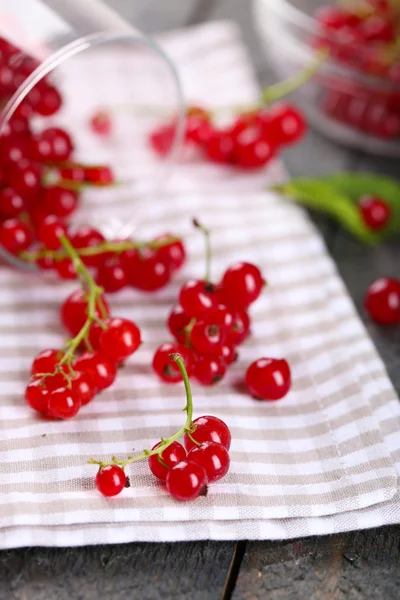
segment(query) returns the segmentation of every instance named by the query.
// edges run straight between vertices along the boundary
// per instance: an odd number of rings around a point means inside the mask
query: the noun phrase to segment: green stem
[[[174,442],[181,438],[186,433],[190,433],[192,424],[193,414],[193,402],[191,388],[189,379],[184,362],[180,354],[176,353],[170,355],[171,360],[174,360],[178,366],[183,378],[186,395],[186,404],[183,410],[187,413],[185,425],[177,431],[174,435],[166,439],[162,439],[161,443],[154,449],[150,451],[144,450],[139,456],[129,456],[124,460],[120,460],[115,457],[114,456],[110,462],[105,462],[94,459],[89,460],[89,464],[96,464],[102,467],[113,465],[118,465],[124,468],[129,464],[143,460],[153,455],[158,455],[161,457],[164,450]]]
[[[206,284],[211,282],[211,265],[212,253],[210,237],[210,231],[200,223],[197,219],[193,219],[193,225],[198,229],[204,234],[206,254],[206,263],[205,276],[204,280]]]
[[[176,236],[167,236],[159,240],[148,241],[150,242],[129,240],[119,242],[107,241],[97,245],[80,249],[75,249],[70,245],[75,254],[78,258],[82,257],[93,256],[109,252],[119,254],[127,250],[134,249],[150,248],[155,250],[174,243],[181,240]],[[52,258],[57,261],[64,259],[72,255],[64,246],[64,250],[59,250],[55,251],[49,250],[40,250],[36,252],[22,252],[18,257],[29,262],[35,262],[39,259],[44,258]]]

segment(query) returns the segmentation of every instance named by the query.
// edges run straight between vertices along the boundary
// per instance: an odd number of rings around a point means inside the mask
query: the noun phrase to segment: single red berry
[[[45,349],[38,353],[35,357],[32,364],[31,371],[31,375],[50,373],[54,372],[61,356],[62,356],[62,352],[57,349]]]
[[[234,140],[230,132],[218,131],[214,131],[208,138],[203,147],[206,157],[211,161],[216,163],[227,164],[232,163],[234,152]]]
[[[54,269],[55,265],[55,261],[53,257],[49,256],[45,256],[45,257],[38,258],[36,261],[37,266],[41,269],[44,270],[50,270]],[[38,250],[45,250],[43,247]]]
[[[85,291],[78,289],[69,296],[62,305],[60,315],[62,324],[73,336],[77,335],[87,320],[88,302],[87,296]],[[100,318],[104,318],[108,317],[110,313],[108,304],[103,296],[96,302],[96,316]]]
[[[0,217],[8,219],[9,218],[14,218],[18,217],[20,213],[26,211],[27,207],[27,203],[12,187],[7,187],[0,190]]]
[[[115,380],[117,373],[117,368],[114,362],[111,362],[109,358],[106,357],[99,352],[85,352],[76,359],[74,363],[74,369],[81,371],[87,371],[92,379],[96,392],[101,391],[111,386]]]
[[[75,249],[83,249],[95,247],[103,243],[105,240],[104,236],[97,230],[89,226],[84,225],[78,228],[71,237],[70,241]],[[85,265],[96,267],[100,266],[104,260],[104,254],[99,253],[95,255],[81,256],[81,258]]]
[[[96,389],[93,380],[89,372],[83,371],[77,371],[76,376],[71,379],[71,391],[74,397],[76,397],[82,406],[88,404],[94,397],[96,393]]]
[[[56,114],[60,109],[62,105],[62,98],[58,90],[53,86],[47,84],[40,89],[38,94],[34,95],[33,96],[32,91],[29,95],[30,102],[35,112],[42,116],[47,117]]]
[[[60,278],[66,280],[73,280],[77,278],[76,269],[71,258],[65,258],[60,260],[55,261],[54,267]]]
[[[114,175],[110,167],[103,165],[105,166],[88,167],[84,167],[85,181],[92,184],[100,186],[107,186],[113,184],[115,181]]]
[[[25,399],[27,404],[33,409],[39,412],[46,412],[48,408],[49,390],[41,381],[39,378],[30,382],[27,386],[25,390]]]
[[[74,417],[78,412],[81,406],[80,399],[73,393],[72,389],[65,387],[60,387],[50,392],[48,399],[48,411],[51,417],[62,419],[66,419]]]
[[[44,379],[45,386],[49,391],[53,391],[57,389],[66,387],[68,384],[68,379],[62,374],[64,373],[56,372],[49,376]],[[69,370],[67,366],[62,370],[69,375]]]
[[[391,216],[391,209],[387,202],[382,198],[370,195],[365,195],[358,199],[358,204],[364,222],[368,228],[374,231],[378,231],[384,228],[390,220]]]
[[[156,291],[164,287],[171,280],[171,266],[164,257],[160,257],[158,253],[150,250],[146,250],[141,252],[136,263],[136,268],[129,272],[129,277],[130,283],[135,287],[143,291],[152,292]]]
[[[256,399],[271,400],[278,400],[284,397],[290,389],[291,385],[291,374],[289,365],[285,359],[260,358],[252,363],[247,370],[245,379],[248,390]]]
[[[251,321],[249,316],[246,311],[237,311],[233,313],[233,324],[231,328],[228,332],[227,342],[235,346],[239,345],[244,342],[246,338],[250,335],[250,331]]]
[[[179,353],[183,359],[189,377],[192,371],[193,363],[192,355],[189,349],[184,346],[177,343],[163,343],[156,351],[153,358],[153,368],[156,373],[163,381],[171,383],[182,381],[182,376],[176,362],[170,359],[170,354]]]
[[[149,457],[148,461],[150,470],[158,479],[165,480],[170,469],[186,458],[186,452],[183,446],[179,442],[175,441],[166,448],[160,455],[156,454]],[[158,442],[152,449],[156,449],[162,442]]]
[[[68,181],[72,181],[76,182],[81,183],[85,181],[85,173],[84,169],[81,165],[77,164],[71,163],[71,166],[65,167],[59,169],[59,174],[61,178]]]
[[[186,254],[184,245],[182,240],[178,240],[167,244],[158,248],[156,252],[159,258],[160,258],[168,264],[170,265],[171,271],[176,271],[182,267],[186,259]],[[155,241],[160,241],[167,238],[171,237],[171,234],[166,233],[155,238]]]
[[[187,141],[197,144],[202,144],[206,143],[210,136],[215,131],[208,113],[203,109],[195,107],[191,107],[188,111],[186,122],[186,129],[185,136]]]
[[[180,305],[176,305],[172,310],[169,315],[167,322],[167,325],[171,333],[180,344],[185,344],[187,337],[185,329],[191,321],[191,317],[187,315]]]
[[[192,441],[186,432],[184,438],[184,443],[185,447],[188,452],[199,444],[206,442],[214,442],[223,446],[229,451],[231,444],[231,433],[226,423],[217,417],[209,415],[205,415],[197,418],[193,422],[193,432],[190,434],[197,444]]]
[[[197,352],[204,354],[212,354],[212,355],[221,353],[223,345],[227,336],[227,328],[215,322],[212,315],[206,314],[203,319],[196,321],[191,330],[190,335],[190,342]]]
[[[222,280],[223,292],[226,305],[237,310],[247,309],[260,295],[265,283],[260,270],[253,264],[245,262],[238,262],[229,267],[225,273]]]
[[[216,384],[223,378],[226,373],[226,364],[222,357],[218,355],[201,355],[196,358],[193,370],[194,377],[203,385],[207,386]]]
[[[100,336],[105,329],[96,321],[91,324],[88,335],[88,340],[89,344],[88,349],[90,351],[100,351]],[[105,325],[109,319],[104,319],[103,322]]]
[[[269,131],[270,139],[274,141],[278,146],[283,145],[288,145],[297,142],[305,135],[307,127],[306,121],[298,109],[288,104],[280,103],[272,107],[269,114],[270,118]]]
[[[196,499],[199,496],[206,491],[208,481],[205,469],[196,463],[184,460],[179,463],[170,470],[166,477],[166,486],[168,491],[173,498],[179,501],[188,501]]]
[[[107,137],[111,134],[112,130],[112,121],[110,116],[107,112],[102,110],[97,112],[91,117],[90,122],[90,126],[93,132],[103,137]]]
[[[150,133],[149,137],[149,141],[150,145],[155,152],[161,157],[166,156],[170,151],[173,145],[176,133],[176,129],[175,124],[168,124],[160,127]]]
[[[214,285],[201,280],[195,280],[193,279],[186,282],[181,288],[179,298],[179,302],[185,312],[191,317],[200,317],[205,313],[216,307],[216,303],[213,294],[215,289]]]
[[[42,243],[44,247],[50,250],[57,250],[61,245],[60,238],[66,235],[67,231],[66,227],[59,218],[53,215],[49,215],[49,216],[45,218],[38,228],[37,232],[37,236],[38,240]]]
[[[110,497],[118,495],[126,486],[128,479],[123,469],[117,465],[108,465],[100,468],[96,476],[95,481],[96,487],[103,496]]]
[[[191,449],[187,457],[188,461],[192,461],[202,466],[206,471],[208,482],[211,483],[223,478],[228,472],[230,464],[230,458],[227,449],[221,444],[214,442],[203,442],[200,446],[196,446]]]
[[[120,363],[124,361],[138,349],[141,343],[141,334],[140,330],[135,323],[127,319],[114,317],[105,321],[107,328],[102,331],[99,340],[100,348],[104,356],[108,357],[113,363]]]
[[[41,185],[41,175],[40,168],[26,159],[22,159],[12,166],[8,175],[8,184],[14,189],[16,193],[20,194],[24,199],[26,201],[35,197],[39,192]]]
[[[27,224],[22,221],[15,219],[6,219],[0,226],[0,245],[4,247],[9,252],[12,254],[17,254],[22,251],[27,249],[33,243],[33,235],[31,230]]]
[[[77,209],[79,201],[79,196],[78,192],[57,186],[50,186],[52,187],[42,188],[40,199],[40,204],[43,210],[60,218],[64,218],[69,216]]]
[[[244,169],[251,169],[260,168],[266,165],[274,156],[274,148],[265,134],[259,127],[249,127],[237,135],[234,142],[234,159],[235,164]]]
[[[364,306],[366,311],[373,320],[378,323],[384,325],[390,325],[400,323],[400,280],[392,278],[382,277],[373,282],[369,287],[364,298]]]
[[[49,143],[51,148],[47,159],[56,162],[60,162],[67,161],[71,156],[74,148],[71,137],[64,129],[53,127],[44,130],[38,135],[36,139],[45,141]]]
[[[29,145],[26,140],[25,136],[12,134],[3,138],[0,150],[0,156],[1,164],[11,170],[16,165],[22,161],[25,160],[29,152]],[[8,173],[8,180],[10,176]],[[9,182],[12,188],[10,180]]]
[[[232,364],[238,359],[238,354],[233,344],[225,343],[222,347],[221,351],[220,353],[227,367],[228,366]]]
[[[374,14],[368,18],[362,20],[359,26],[359,30],[363,39],[367,42],[377,42],[390,43],[395,39],[396,33],[395,24],[387,17],[378,14]]]
[[[119,291],[128,284],[128,276],[124,269],[118,256],[112,256],[104,261],[99,268],[96,280],[99,285],[108,293],[115,293]]]

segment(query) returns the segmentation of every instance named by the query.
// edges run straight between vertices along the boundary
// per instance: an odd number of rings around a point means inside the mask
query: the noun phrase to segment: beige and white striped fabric
[[[263,174],[245,175],[204,163],[185,163],[151,202],[132,205],[134,186],[153,180],[158,164],[144,148],[137,150],[134,169],[128,152],[131,141],[120,124],[113,145],[117,171],[132,184],[114,192],[87,193],[81,219],[90,220],[94,214],[103,221],[123,222],[137,213],[146,220],[140,231],[149,234],[167,230],[186,234],[190,260],[182,273],[167,289],[150,298],[129,289],[110,299],[114,314],[135,319],[142,327],[144,344],[119,375],[117,383],[69,422],[50,422],[39,419],[23,404],[22,396],[33,354],[44,347],[60,347],[65,337],[58,320],[58,307],[74,285],[2,269],[0,273],[0,417],[0,547],[40,544],[57,546],[142,540],[154,541],[202,539],[281,538],[367,527],[400,520],[397,478],[400,466],[399,411],[397,399],[380,360],[354,310],[320,238],[303,212],[263,189],[267,183],[284,177],[280,162]],[[240,359],[221,384],[209,390],[193,383],[196,415],[214,414],[226,420],[232,431],[231,471],[224,480],[210,487],[208,496],[190,504],[176,504],[154,480],[144,463],[130,469],[132,487],[115,499],[106,500],[93,489],[94,467],[87,464],[89,457],[122,456],[148,447],[182,425],[183,387],[161,385],[152,374],[150,364],[154,347],[168,338],[164,323],[182,282],[189,276],[201,276],[203,267],[203,240],[189,226],[194,214],[213,230],[213,273],[217,279],[228,264],[238,259],[251,260],[262,266],[269,284],[253,311],[253,336],[240,350]],[[164,43],[179,66],[188,97],[209,105],[251,102],[258,90],[237,32],[231,25],[218,23],[175,34]],[[92,104],[94,93],[107,103],[107,95],[131,93],[117,54],[99,55],[79,61],[79,69],[64,66],[63,83],[81,90],[80,108],[72,102],[64,120],[85,118],[85,106]],[[254,403],[239,386],[246,366],[255,358],[265,356],[287,356],[292,368],[294,386],[288,397],[277,403]],[[95,163],[110,150],[82,131],[82,155],[90,151]],[[105,88],[99,65],[116,60],[116,67]]]

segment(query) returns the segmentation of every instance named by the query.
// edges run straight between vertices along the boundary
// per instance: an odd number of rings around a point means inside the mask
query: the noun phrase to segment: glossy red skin
[[[47,411],[48,407],[49,392],[48,388],[44,387],[41,383],[40,379],[37,379],[30,382],[27,386],[25,390],[25,400],[28,405],[33,409],[39,412],[43,413]]]
[[[123,267],[121,262],[117,256],[107,258],[99,267],[96,279],[97,283],[108,293],[116,293],[125,287],[128,283],[128,276]]]
[[[172,243],[158,248],[156,252],[157,256],[170,265],[171,271],[176,271],[182,267],[186,259],[186,253],[184,245],[181,239],[177,241]],[[156,242],[172,236],[172,234],[167,233],[161,235],[156,238]]]
[[[86,405],[94,398],[96,393],[96,389],[92,378],[89,372],[81,371],[76,371],[76,376],[71,381],[71,391],[73,395],[77,398],[82,406]]]
[[[230,458],[227,449],[221,444],[214,442],[204,442],[199,446],[193,447],[188,454],[187,459],[197,463],[205,469],[208,481],[210,483],[214,482],[224,477],[228,472],[230,464]]]
[[[211,314],[209,318],[206,313],[204,319],[196,321],[191,330],[190,335],[190,342],[197,352],[204,354],[218,355],[222,350],[223,345],[226,340],[228,332],[228,329],[222,325],[215,324]]]
[[[179,442],[175,441],[162,452],[161,457],[162,462],[167,466],[167,468],[159,461],[159,455],[151,455],[148,460],[149,467],[154,476],[161,480],[165,481],[165,480],[170,469],[180,462],[186,459],[186,452],[183,446]],[[159,446],[161,442],[159,442],[152,448],[153,450]]]
[[[61,351],[57,349],[45,349],[38,353],[35,357],[32,364],[31,370],[31,374],[34,375],[39,373],[41,374],[54,372],[57,365],[62,355]]]
[[[87,300],[85,297],[85,293],[80,289],[78,289],[67,298],[62,305],[60,313],[61,321],[66,329],[74,336],[81,330],[87,318],[87,309],[88,305]],[[97,301],[96,311],[96,315],[100,318],[109,316],[110,310],[106,299],[102,295],[102,304],[105,310],[106,315],[103,315],[99,304]]]
[[[78,412],[81,406],[81,403],[79,398],[75,396],[72,390],[66,387],[62,387],[50,392],[48,399],[48,411],[51,417],[62,419],[68,419],[74,417]]]
[[[234,345],[232,344],[225,343],[222,348],[220,353],[226,365],[228,366],[234,363],[238,358],[238,354],[236,350]]]
[[[172,272],[170,263],[156,252],[149,250],[137,254],[137,258],[131,267],[128,277],[131,284],[138,289],[147,292],[154,292],[162,288],[170,282]]]
[[[20,195],[27,201],[31,201],[36,198],[41,187],[41,170],[39,166],[24,158],[23,158],[11,166],[7,179],[8,184]]]
[[[57,162],[67,161],[71,157],[74,147],[70,135],[64,130],[60,128],[52,127],[44,130],[39,134],[38,139],[44,140],[50,144],[51,148],[49,155],[50,160]]]
[[[180,462],[168,472],[166,479],[166,486],[169,493],[175,500],[182,501],[188,501],[195,500],[203,491],[206,487],[208,482],[204,468],[193,462],[185,460]]]
[[[246,310],[251,304],[255,302],[260,295],[265,283],[259,268],[251,263],[243,262],[239,262],[230,266],[226,271],[222,279],[223,295],[227,306],[236,310]]]
[[[8,187],[4,188],[0,191],[0,217],[8,219],[9,218],[16,218],[22,212],[27,211],[27,203],[22,196],[21,196],[12,188]]]
[[[79,202],[79,194],[75,191],[56,186],[52,186],[42,189],[40,197],[40,203],[43,210],[49,214],[53,214],[60,218],[64,218],[69,216],[77,209]]]
[[[233,313],[233,324],[231,329],[228,333],[227,342],[235,346],[239,345],[245,341],[250,334],[250,330],[251,322],[249,315],[246,311],[237,311]]]
[[[237,135],[234,141],[233,161],[238,166],[244,169],[256,169],[264,166],[274,157],[274,146],[270,140],[260,127],[254,126],[244,130]]]
[[[247,369],[245,381],[249,392],[257,399],[275,401],[284,397],[289,391],[291,387],[291,374],[289,365],[285,359],[280,359],[262,358],[253,362]]]
[[[85,181],[100,186],[104,185],[105,186],[110,185],[115,182],[114,175],[110,167],[105,165],[98,167],[85,167],[84,170],[85,177]]]
[[[72,280],[76,279],[76,270],[74,265],[72,259],[66,258],[55,262],[54,267],[60,278],[67,280]]]
[[[226,374],[226,364],[222,356],[216,355],[197,355],[193,370],[193,374],[199,383],[206,386],[210,386],[219,382]]]
[[[189,316],[199,318],[205,313],[216,307],[216,301],[213,295],[214,286],[207,283],[205,281],[192,279],[186,282],[181,288],[179,298],[179,302],[183,309]]]
[[[117,364],[124,361],[138,349],[141,343],[141,332],[137,325],[133,322],[127,319],[113,317],[106,321],[107,328],[100,333],[99,342],[101,352],[112,361]]]
[[[373,231],[379,231],[387,226],[390,220],[392,213],[390,206],[384,199],[376,196],[368,195],[363,195],[358,201],[358,205],[360,209],[363,220],[367,227]]]
[[[279,103],[272,107],[269,114],[270,120],[268,130],[272,145],[281,146],[286,146],[300,141],[304,136],[307,130],[307,123],[299,110],[291,105],[284,103]]]
[[[0,245],[12,254],[17,254],[20,252],[29,248],[33,241],[33,235],[31,230],[27,224],[17,219],[8,219],[0,224]]]
[[[171,333],[180,344],[185,344],[186,340],[186,334],[185,329],[191,321],[191,317],[187,315],[180,305],[178,305],[173,308],[168,317],[167,324],[168,328]]]
[[[191,436],[196,442],[200,443],[211,441],[222,445],[229,451],[231,444],[231,434],[227,424],[217,417],[209,415],[205,415],[198,418],[193,421],[194,430]],[[184,444],[187,451],[189,452],[196,444],[185,433],[184,440]]]
[[[90,120],[90,124],[92,131],[101,136],[107,137],[111,135],[112,131],[112,121],[110,115],[105,111],[100,111],[94,114]]]
[[[95,479],[95,483],[98,490],[101,494],[107,497],[112,497],[118,495],[124,488],[126,486],[127,478],[125,473],[121,467],[117,465],[110,465],[105,467],[100,468]]]
[[[229,164],[233,161],[234,155],[234,139],[230,132],[219,131],[215,131],[209,135],[207,140],[204,144],[203,148],[206,156],[210,161],[219,164]]]
[[[71,243],[75,249],[91,248],[97,246],[106,240],[104,236],[97,230],[89,226],[80,226],[71,237]],[[104,256],[100,254],[90,256],[82,256],[81,258],[85,265],[96,267],[100,266],[104,260]]]
[[[172,147],[176,132],[174,124],[167,124],[153,131],[149,136],[149,141],[150,145],[155,152],[161,157],[166,156],[170,151]]]
[[[364,308],[371,318],[377,323],[383,325],[392,325],[400,323],[400,280],[392,278],[387,278],[383,277],[375,281],[369,286],[364,299]]]
[[[153,369],[162,380],[169,383],[175,383],[183,380],[179,368],[175,362],[169,358],[169,355],[175,353],[179,353],[184,361],[187,372],[190,377],[193,367],[193,363],[192,354],[189,349],[182,345],[177,343],[170,343],[168,342],[161,345],[156,351],[153,358]]]
[[[74,363],[74,367],[76,370],[87,371],[92,379],[96,392],[99,392],[111,386],[116,379],[117,369],[115,363],[111,362],[110,359],[104,356],[99,352],[86,352],[78,357]]]
[[[60,237],[66,235],[67,229],[66,227],[60,219],[54,215],[48,215],[39,226],[37,230],[37,237],[40,242],[44,245],[44,247],[50,250],[56,250],[61,247]]]

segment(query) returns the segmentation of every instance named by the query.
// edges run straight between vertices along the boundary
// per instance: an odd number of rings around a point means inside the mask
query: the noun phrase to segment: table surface
[[[0,598],[36,600],[93,599],[111,600],[142,599],[206,600],[301,599],[357,599],[382,598],[389,600],[399,598],[400,574],[400,525],[370,530],[277,542],[210,542],[151,544],[138,543],[65,549],[32,548],[0,552]],[[213,19],[233,19],[239,23],[261,83],[269,83],[273,75],[262,54],[254,31],[249,0],[107,0],[142,30],[155,31],[192,24]],[[362,247],[335,224],[321,216],[313,217],[356,305],[360,310],[364,292],[371,280],[384,274],[399,276],[400,244],[395,242],[373,249]],[[400,174],[399,163],[349,151],[333,144],[312,131],[301,147],[286,153],[284,158],[291,175],[324,173],[337,170],[372,171],[393,175]],[[400,392],[400,341],[398,329],[381,329],[368,322],[367,327],[383,359],[395,388]]]

